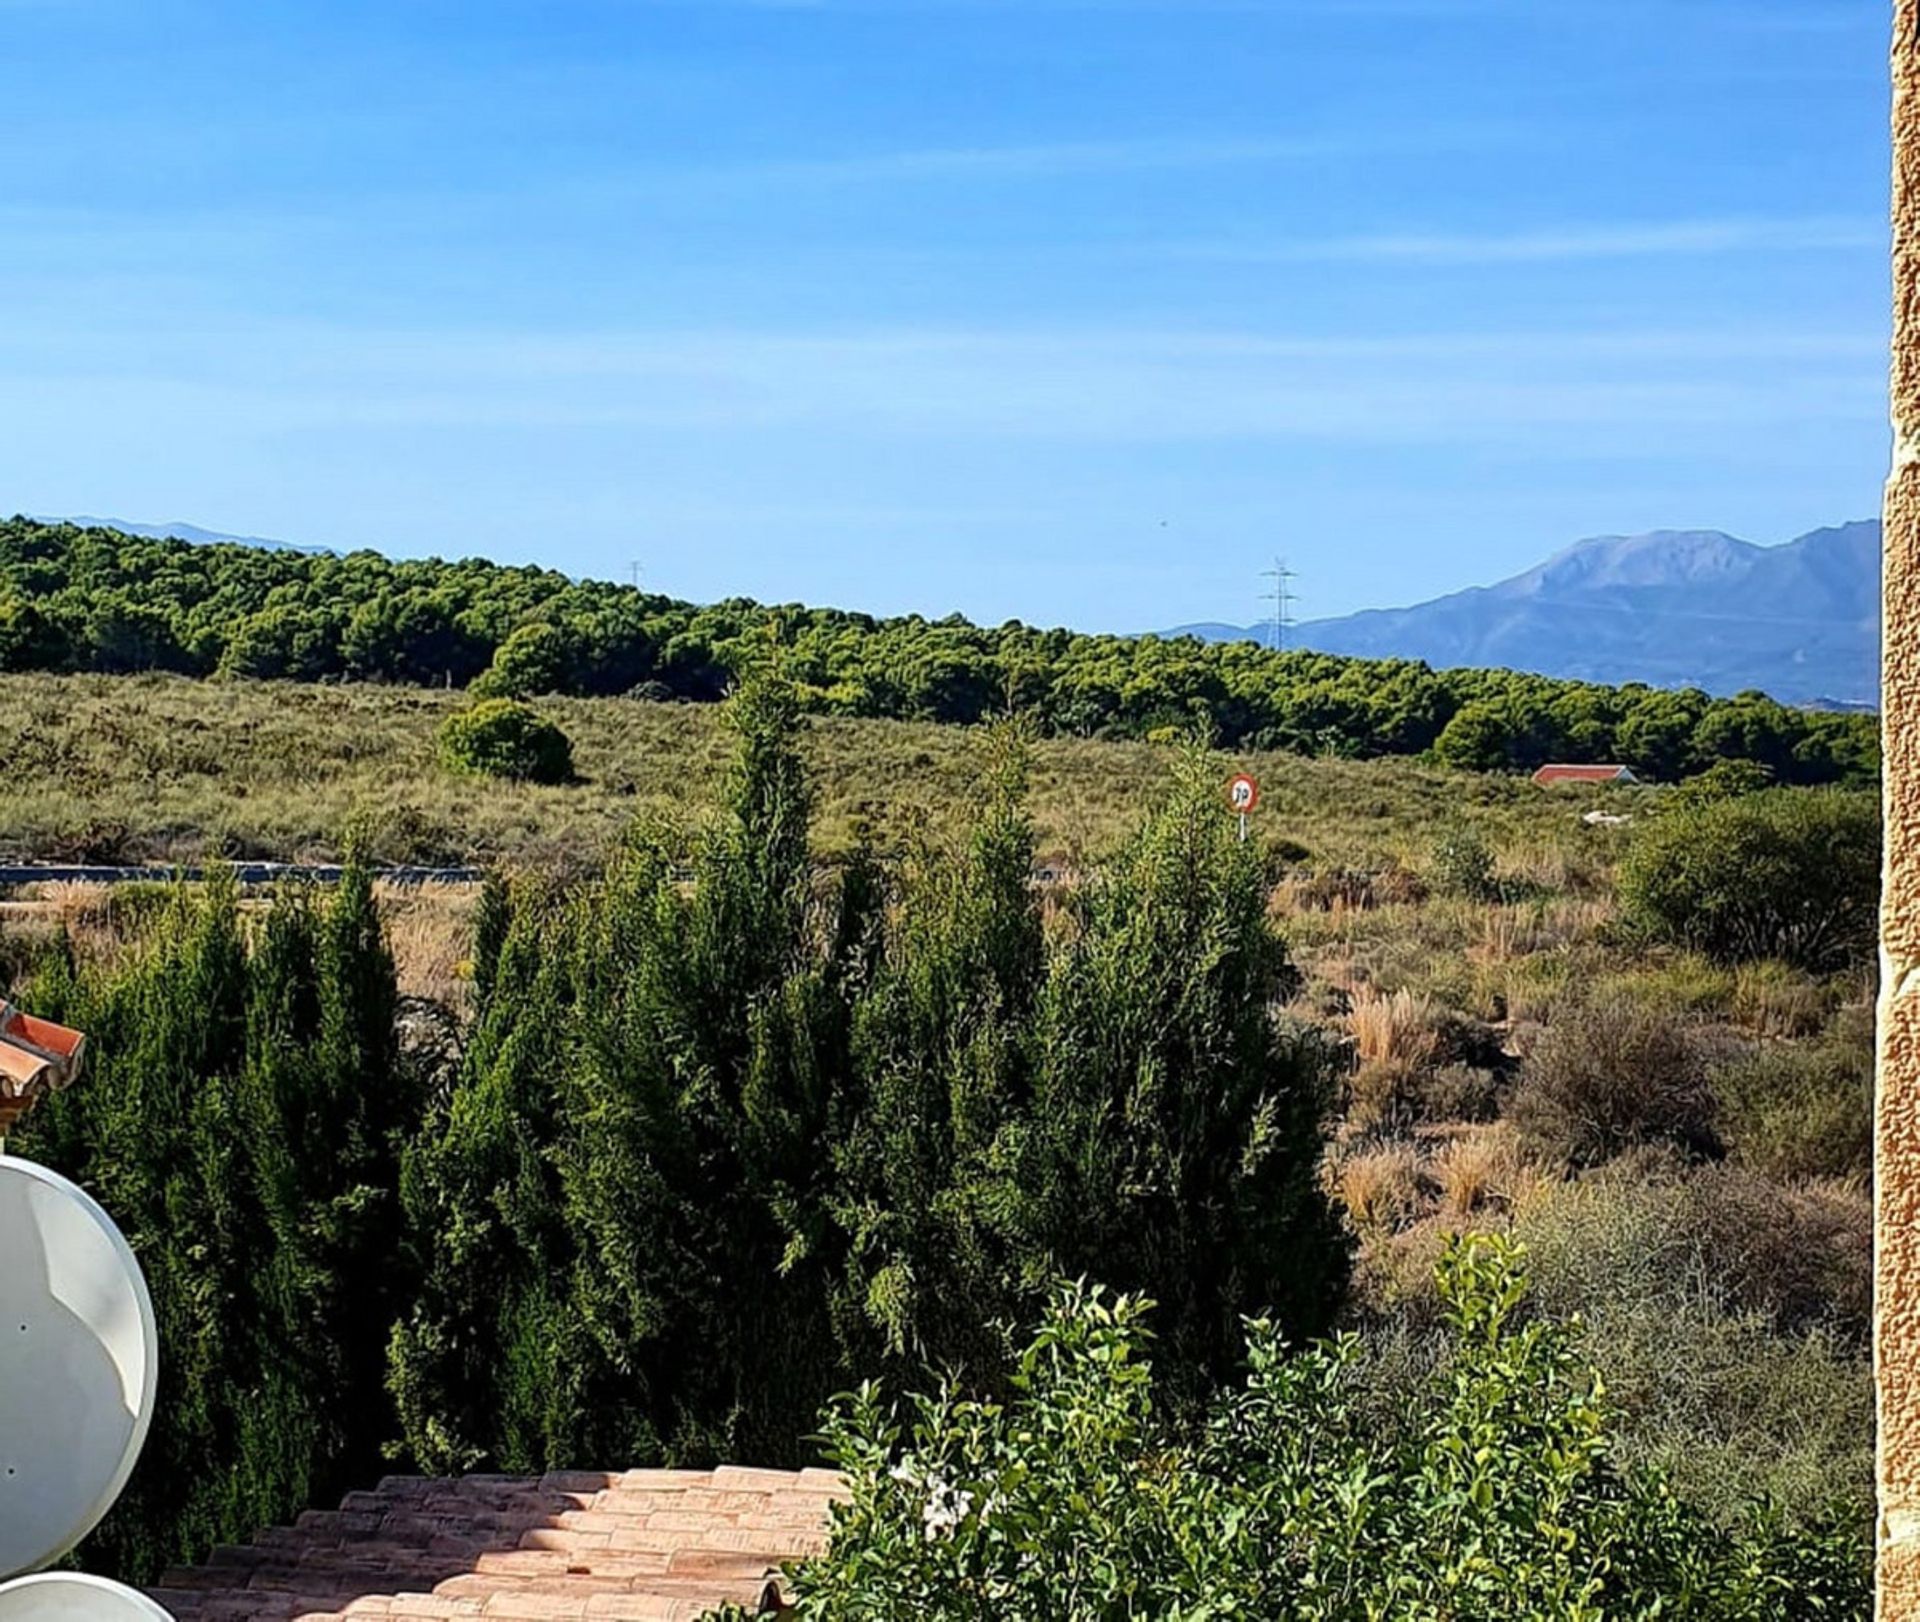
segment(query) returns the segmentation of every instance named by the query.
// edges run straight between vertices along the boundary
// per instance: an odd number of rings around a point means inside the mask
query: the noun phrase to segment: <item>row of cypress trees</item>
[[[1021,737],[997,733],[970,824],[892,867],[861,851],[828,873],[812,859],[793,691],[763,674],[732,699],[738,755],[715,815],[639,824],[592,883],[488,885],[475,929],[475,1019],[452,1081],[423,1087],[394,1047],[394,979],[365,873],[355,870],[330,903],[283,895],[256,926],[227,885],[176,897],[152,945],[118,971],[42,973],[34,995],[95,1035],[96,1072],[38,1119],[29,1151],[92,1185],[144,1257],[160,1308],[165,1377],[159,1421],[136,1482],[88,1552],[90,1562],[136,1577],[323,1499],[391,1454],[428,1471],[806,1460],[822,1403],[857,1377],[935,1363],[991,1384],[1006,1367],[1007,1336],[1058,1276],[1086,1275],[1158,1300],[1159,1373],[1174,1403],[1190,1404],[1240,1356],[1242,1313],[1270,1309],[1295,1336],[1322,1329],[1341,1286],[1345,1252],[1313,1176],[1330,1067],[1313,1039],[1275,1024],[1269,1007],[1290,969],[1265,917],[1265,887],[1198,760],[1181,767],[1165,804],[1111,862],[1065,890],[1034,886]]]
[[[134,958],[111,968],[78,969],[64,952],[39,966],[32,992],[36,1006],[90,1032],[89,1072],[79,1085],[41,1105],[12,1147],[88,1185],[124,1231],[144,1266],[157,1313],[162,1371],[154,1422],[133,1480],[83,1551],[88,1565],[139,1579],[337,1492],[375,1466],[393,1427],[378,1397],[388,1331],[407,1289],[394,1267],[398,1150],[421,1115],[396,1052],[394,978],[368,873],[356,864],[326,904],[298,891],[283,895],[255,924],[228,879],[171,894]]]
[[[481,1014],[464,1072],[407,1156],[402,1188],[421,1296],[394,1340],[393,1379],[409,1449],[433,1469],[731,1457],[795,1461],[826,1396],[893,1359],[969,1368],[984,1378],[1003,1363],[1005,1334],[1055,1277],[1085,1274],[1153,1296],[1169,1385],[1194,1395],[1238,1356],[1242,1312],[1271,1307],[1294,1332],[1317,1331],[1337,1291],[1342,1251],[1312,1178],[1328,1070],[1314,1042],[1276,1027],[1268,1008],[1288,965],[1265,917],[1265,886],[1199,761],[1181,768],[1167,803],[1099,875],[1059,896],[1034,887],[1021,739],[1003,731],[964,841],[926,845],[895,875],[861,852],[825,879],[811,862],[792,694],[758,679],[733,700],[739,750],[719,817],[689,838],[666,823],[638,826],[603,881],[568,896],[492,893],[475,971]]]

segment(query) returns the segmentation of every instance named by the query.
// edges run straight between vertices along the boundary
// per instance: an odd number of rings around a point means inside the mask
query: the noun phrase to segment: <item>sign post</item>
[[[1244,772],[1235,775],[1229,782],[1227,789],[1228,803],[1237,815],[1239,839],[1243,844],[1248,838],[1248,815],[1258,807],[1260,795],[1258,784],[1252,776]]]

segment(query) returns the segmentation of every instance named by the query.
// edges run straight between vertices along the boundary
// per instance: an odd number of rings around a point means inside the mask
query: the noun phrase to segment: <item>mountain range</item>
[[[1849,708],[1877,705],[1880,524],[1870,519],[1817,530],[1785,544],[1764,547],[1718,531],[1668,531],[1582,540],[1513,578],[1402,608],[1372,610],[1289,626],[1286,645],[1337,654],[1418,659],[1438,668],[1502,667],[1605,683],[1637,681],[1659,686],[1696,686],[1719,696],[1756,688],[1788,703]],[[1163,634],[1269,642],[1269,627],[1197,624]]]
[[[48,516],[30,515],[36,523],[69,524],[82,528],[102,528],[147,539],[175,539],[200,544],[228,543],[279,550],[317,553],[325,550],[261,537],[235,535],[206,529],[193,524],[177,521],[155,524],[86,515]]]

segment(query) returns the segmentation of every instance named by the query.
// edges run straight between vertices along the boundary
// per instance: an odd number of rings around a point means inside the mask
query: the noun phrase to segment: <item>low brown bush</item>
[[[1494,1070],[1457,1063],[1442,1066],[1423,1076],[1419,1090],[1422,1119],[1429,1121],[1479,1123],[1492,1121],[1499,1112],[1502,1085],[1500,1075]]]
[[[1786,1191],[1735,1167],[1697,1167],[1669,1151],[1643,1148],[1579,1179],[1520,1181],[1510,1212],[1486,1203],[1468,1219],[1452,1209],[1473,1187],[1470,1179],[1447,1196],[1445,1159],[1467,1152],[1448,1146],[1428,1164],[1444,1202],[1434,1216],[1364,1240],[1354,1271],[1355,1300],[1370,1346],[1382,1342],[1404,1363],[1407,1348],[1444,1347],[1443,1312],[1432,1282],[1432,1261],[1448,1234],[1463,1226],[1504,1226],[1524,1244],[1539,1311],[1582,1322],[1583,1345],[1606,1376],[1608,1406],[1618,1417],[1618,1458],[1652,1463],[1736,1520],[1750,1495],[1765,1494],[1791,1519],[1827,1514],[1837,1500],[1869,1513],[1872,1500],[1872,1382],[1861,1334],[1866,1286],[1867,1208],[1858,1192],[1831,1184]]]
[[[1545,1197],[1529,1203],[1515,1230],[1531,1247],[1543,1305],[1561,1315],[1587,1310],[1592,1301],[1611,1295],[1648,1299],[1673,1290],[1706,1292],[1732,1312],[1758,1315],[1778,1333],[1795,1334],[1816,1326],[1856,1342],[1863,1340],[1871,1315],[1871,1203],[1864,1190],[1832,1181],[1785,1185],[1738,1165],[1691,1165],[1669,1151],[1639,1150],[1603,1169],[1545,1191]]]
[[[1345,1120],[1347,1127],[1358,1135],[1388,1137],[1406,1133],[1424,1117],[1423,1072],[1402,1062],[1361,1061],[1347,1082]]]
[[[1526,1061],[1509,1113],[1522,1137],[1536,1153],[1576,1169],[1601,1165],[1635,1146],[1664,1143],[1694,1157],[1717,1157],[1722,1148],[1714,1127],[1715,1107],[1700,1046],[1685,1028],[1653,1010],[1622,999],[1609,998],[1562,1010],[1540,1035]]]
[[[1859,1187],[1828,1181],[1786,1186],[1742,1166],[1705,1167],[1681,1181],[1674,1216],[1675,1244],[1691,1245],[1706,1259],[1716,1286],[1733,1305],[1762,1312],[1788,1332],[1822,1322],[1863,1340],[1870,1326],[1872,1305],[1872,1214],[1870,1198]]]
[[[1416,906],[1425,901],[1429,890],[1418,875],[1403,867],[1391,866],[1377,870],[1335,867],[1308,874],[1292,874],[1276,886],[1273,897],[1274,910],[1281,912],[1371,911],[1386,905]]]

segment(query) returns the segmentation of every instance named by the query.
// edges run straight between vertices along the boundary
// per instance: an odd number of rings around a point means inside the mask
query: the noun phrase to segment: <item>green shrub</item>
[[[472,683],[469,690],[477,697],[523,699],[562,692],[569,688],[572,651],[567,635],[551,624],[542,622],[522,625],[513,630],[496,649],[490,666]]]
[[[1567,1182],[1537,1184],[1512,1207],[1510,1235],[1525,1246],[1536,1310],[1568,1324],[1579,1348],[1605,1369],[1617,1460],[1658,1465],[1706,1513],[1731,1526],[1757,1496],[1775,1501],[1793,1524],[1805,1524],[1841,1507],[1865,1536],[1873,1518],[1873,1384],[1863,1336],[1869,1284],[1867,1204],[1858,1190],[1779,1188],[1732,1170],[1689,1168],[1669,1157],[1643,1154]],[[1444,1237],[1430,1222],[1369,1246],[1358,1274],[1366,1313],[1361,1372],[1382,1413],[1403,1401],[1409,1372],[1443,1366],[1448,1354],[1432,1266]]]
[[[573,775],[571,744],[562,730],[526,704],[510,699],[486,699],[447,718],[440,730],[439,751],[442,764],[456,772],[551,784],[567,782]]]
[[[1258,1617],[1310,1622],[1371,1618],[1531,1618],[1864,1616],[1871,1600],[1868,1543],[1851,1528],[1824,1521],[1796,1531],[1760,1505],[1719,1526],[1651,1468],[1618,1469],[1609,1458],[1611,1413],[1599,1379],[1555,1324],[1525,1315],[1519,1251],[1485,1237],[1449,1247],[1439,1272],[1449,1320],[1447,1356],[1389,1405],[1377,1401],[1353,1338],[1291,1353],[1270,1323],[1251,1326],[1245,1387],[1222,1397],[1198,1440],[1169,1434],[1156,1422],[1142,1301],[1066,1288],[1019,1364],[1007,1404],[969,1401],[952,1383],[899,1409],[869,1385],[841,1403],[825,1428],[831,1457],[846,1474],[852,1499],[836,1512],[828,1554],[799,1568],[793,1584],[798,1617],[1072,1622],[1122,1617]]]
[[[1778,1178],[1867,1177],[1872,1167],[1874,1066],[1870,1047],[1827,1041],[1808,1045],[1770,1046],[1719,1067],[1712,1074],[1722,1127],[1736,1161]]]
[[[1777,789],[1736,797],[1675,806],[1636,836],[1619,874],[1619,890],[1625,917],[1648,935],[1695,948],[1724,961],[1774,957],[1818,973],[1863,959],[1875,940],[1880,877],[1880,812],[1873,796],[1849,791]]]
[[[1720,1152],[1705,1061],[1694,1039],[1667,1014],[1615,997],[1563,1009],[1544,1030],[1526,1061],[1510,1112],[1523,1140],[1545,1156],[1571,1167],[1597,1166],[1637,1146],[1667,1143],[1695,1156]]]
[[[821,1404],[860,1370],[939,1363],[994,1386],[1010,1364],[1005,1326],[1032,1311],[1049,1278],[1091,1270],[1162,1299],[1168,1399],[1195,1397],[1239,1357],[1241,1315],[1269,1311],[1297,1335],[1324,1328],[1344,1284],[1344,1243],[1314,1176],[1332,1070],[1325,1044],[1270,1017],[1288,974],[1254,847],[1237,843],[1204,760],[1182,768],[1167,802],[1117,857],[1070,887],[1034,887],[1024,739],[1007,732],[964,832],[924,847],[892,876],[860,849],[823,876],[809,846],[810,791],[796,752],[797,695],[759,673],[731,701],[738,750],[718,816],[693,829],[643,822],[601,880],[562,895],[493,896],[474,984],[490,988],[459,1079],[409,1154],[403,1191],[424,1285],[393,1343],[392,1384],[413,1456],[430,1469],[564,1467],[590,1459],[798,1461]]]
[[[1678,805],[1698,805],[1755,794],[1775,786],[1778,779],[1770,768],[1754,760],[1724,757],[1671,791],[1671,803]]]
[[[1459,829],[1442,836],[1434,843],[1430,867],[1436,887],[1440,892],[1478,901],[1494,900],[1499,893],[1493,853],[1487,844],[1472,830]]]
[[[1543,1311],[1581,1323],[1580,1342],[1604,1363],[1617,1411],[1622,1457],[1657,1461],[1719,1514],[1757,1493],[1772,1496],[1796,1517],[1813,1515],[1838,1498],[1870,1525],[1873,1493],[1873,1387],[1863,1336],[1870,1281],[1867,1206],[1858,1194],[1838,1213],[1830,1191],[1802,1196],[1730,1170],[1621,1164],[1530,1201],[1514,1220]]]

